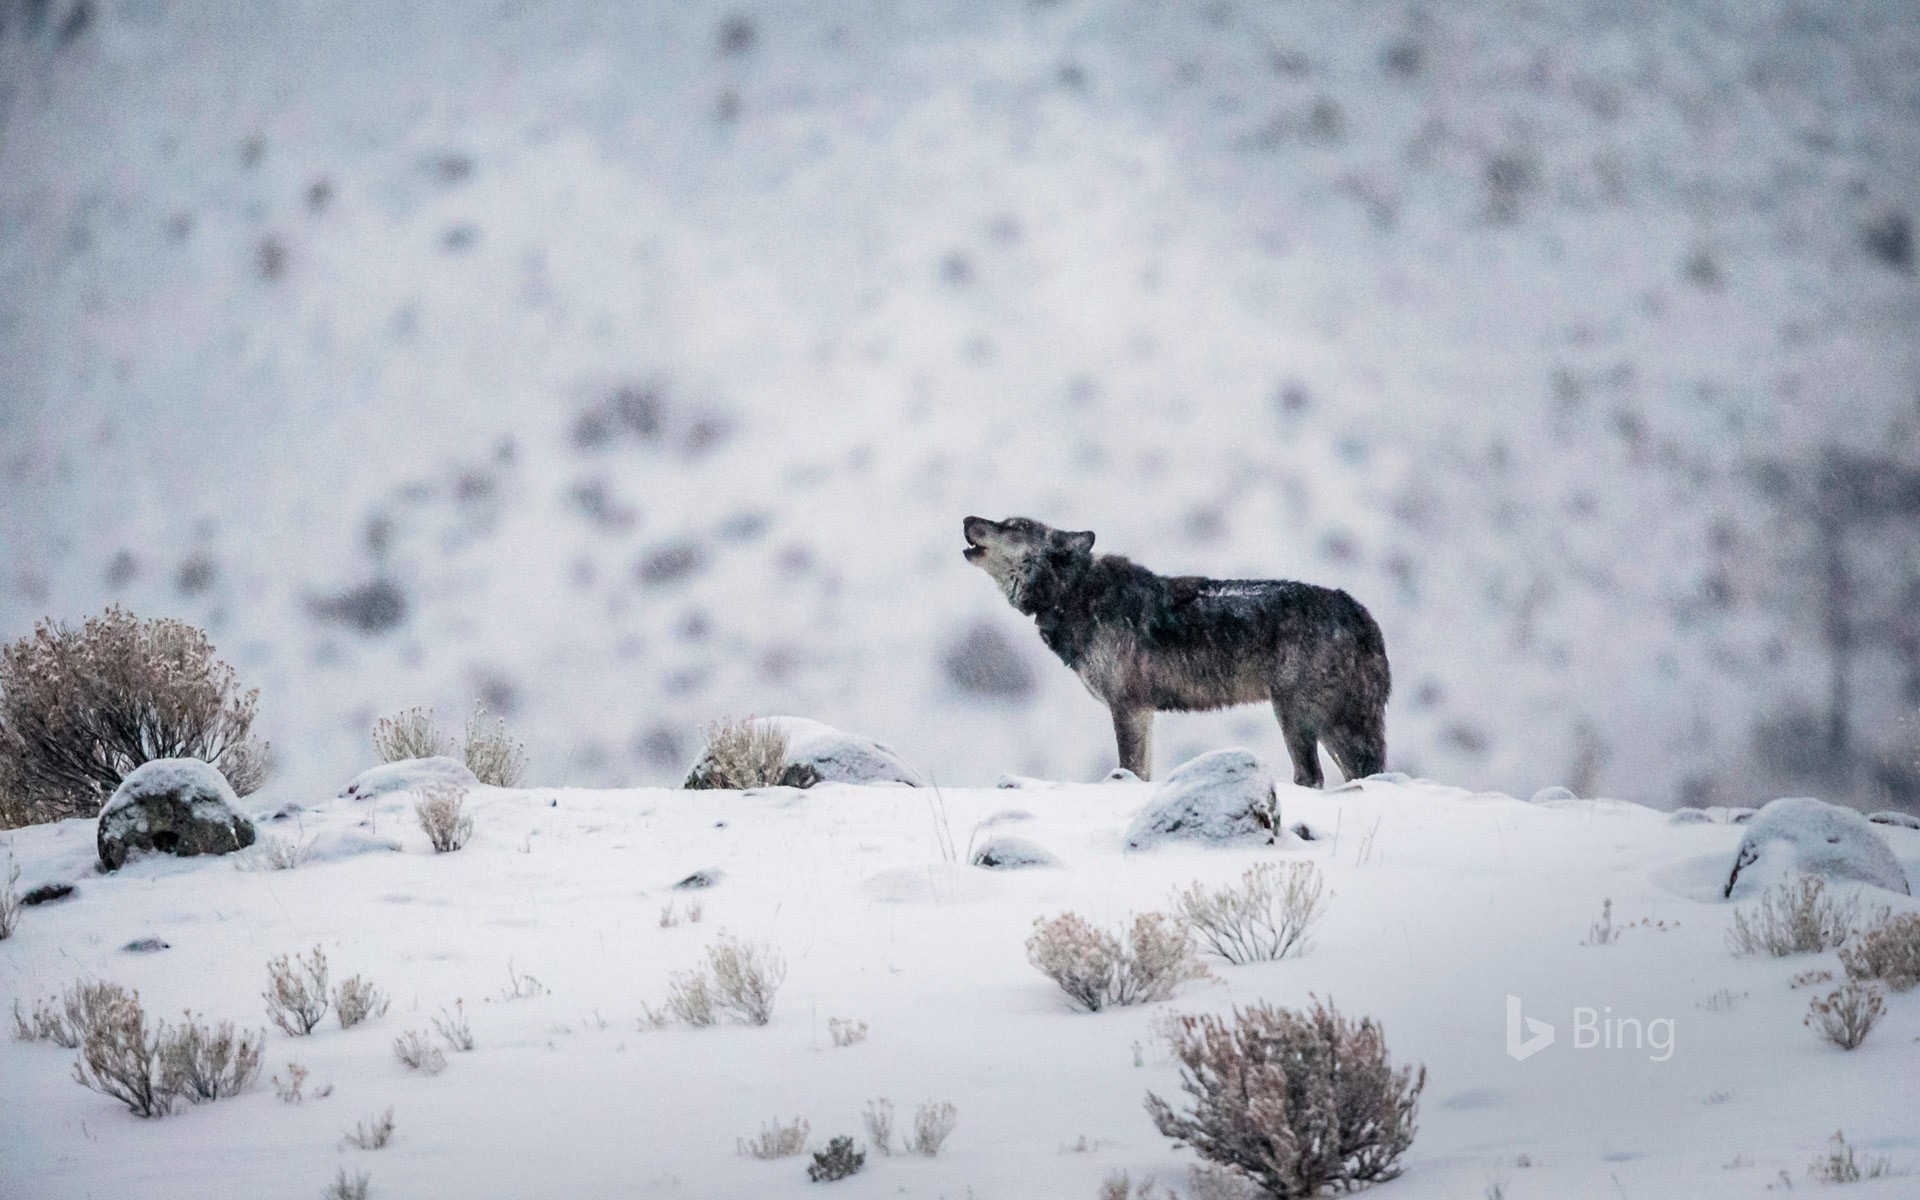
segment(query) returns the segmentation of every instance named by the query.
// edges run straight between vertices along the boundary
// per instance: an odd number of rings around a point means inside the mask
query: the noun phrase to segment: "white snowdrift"
[[[1869,884],[1905,895],[1911,894],[1908,882],[1888,844],[1868,820],[1855,810],[1834,806],[1813,798],[1782,798],[1765,805],[1747,825],[1723,892],[1726,897],[1749,894],[1775,881],[1789,871]]]
[[[365,801],[391,794],[410,791],[432,784],[445,784],[466,788],[479,787],[479,780],[462,761],[446,756],[402,760],[377,766],[361,773],[342,788],[338,794],[341,798]]]

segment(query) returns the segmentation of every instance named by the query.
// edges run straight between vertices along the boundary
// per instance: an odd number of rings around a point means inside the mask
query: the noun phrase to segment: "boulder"
[[[998,836],[987,840],[975,849],[968,860],[974,866],[991,869],[1016,869],[1054,866],[1058,863],[1052,854],[1034,842],[1014,836]]]
[[[1126,836],[1127,847],[1137,850],[1168,839],[1273,844],[1283,832],[1274,776],[1256,755],[1238,748],[1209,752],[1183,763],[1159,785],[1148,805],[1136,817]]]
[[[1782,798],[1763,806],[1747,826],[1722,895],[1732,897],[1738,884],[1747,892],[1757,880],[1761,887],[1790,872],[1869,884],[1910,895],[1909,884],[1892,852],[1877,830],[1859,812],[1810,798]]]
[[[337,795],[342,799],[370,800],[387,794],[414,790],[427,785],[439,783],[469,789],[480,786],[477,778],[464,762],[447,756],[434,756],[386,763],[363,772],[347,784]]]
[[[252,845],[256,837],[253,823],[238,810],[238,798],[224,776],[210,764],[196,759],[157,759],[144,764],[127,775],[99,812],[96,840],[99,862],[106,870],[117,870],[135,852],[150,851],[182,856],[223,855]]]
[[[866,785],[890,784],[923,787],[929,784],[924,776],[901,759],[889,746],[806,718],[779,716],[755,719],[754,725],[774,725],[787,736],[785,767],[778,785],[805,788],[822,781]],[[714,767],[710,752],[704,749],[699,760],[690,768],[685,788],[711,787]]]

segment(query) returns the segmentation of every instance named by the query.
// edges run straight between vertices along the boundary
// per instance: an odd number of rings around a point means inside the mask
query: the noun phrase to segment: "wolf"
[[[1064,531],[1021,516],[997,521],[970,515],[963,520],[964,558],[990,575],[1016,610],[1034,618],[1042,640],[1111,711],[1120,764],[1143,780],[1151,778],[1151,735],[1154,712],[1207,710],[1267,700],[1276,714],[1299,786],[1322,786],[1317,747],[1323,743],[1348,779],[1383,771],[1386,751],[1384,711],[1392,685],[1384,638],[1370,612],[1345,592],[1300,582],[1161,576],[1118,555],[1094,556],[1092,531]]]

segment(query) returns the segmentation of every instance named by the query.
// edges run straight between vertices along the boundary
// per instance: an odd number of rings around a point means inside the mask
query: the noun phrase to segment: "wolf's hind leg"
[[[1136,708],[1114,705],[1111,709],[1120,765],[1144,781],[1151,778],[1151,753],[1153,709],[1146,707]]]
[[[1318,758],[1318,732],[1297,712],[1291,710],[1278,697],[1272,702],[1294,769],[1294,783],[1300,786],[1318,788],[1324,784]]]

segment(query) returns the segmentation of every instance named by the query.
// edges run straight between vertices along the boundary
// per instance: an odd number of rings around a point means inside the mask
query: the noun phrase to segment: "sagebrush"
[[[14,1005],[15,1038],[22,1041],[47,1040],[67,1049],[76,1049],[82,1045],[95,1025],[111,1016],[121,1005],[133,1002],[134,994],[117,984],[105,981],[80,980],[64,991],[58,1003],[50,998],[37,1001],[30,1018],[21,1013],[18,1001]]]
[[[1739,954],[1765,953],[1777,957],[1826,951],[1842,944],[1852,936],[1859,916],[1858,897],[1837,898],[1829,889],[1823,877],[1808,875],[1774,885],[1763,893],[1754,909],[1736,910],[1726,939],[1730,949]]]
[[[1307,933],[1323,913],[1321,876],[1318,867],[1305,861],[1287,864],[1258,863],[1245,872],[1238,883],[1207,890],[1197,882],[1176,897],[1175,915],[1187,924],[1208,950],[1234,964],[1276,960],[1305,951]]]
[[[795,1156],[804,1152],[811,1127],[804,1118],[796,1118],[790,1122],[782,1122],[776,1119],[766,1124],[755,1138],[737,1140],[737,1151],[742,1156],[765,1160]]]
[[[1344,1191],[1398,1177],[1401,1157],[1413,1142],[1418,1100],[1425,1083],[1425,1068],[1392,1067],[1381,1028],[1369,1019],[1353,1022],[1317,999],[1311,1009],[1299,1012],[1262,1003],[1235,1010],[1231,1018],[1183,1016],[1171,1023],[1170,1039],[1190,1106],[1183,1110],[1150,1093],[1146,1108],[1159,1131],[1211,1162],[1242,1174],[1275,1200],[1293,1200],[1333,1189]]]
[[[1847,1143],[1843,1131],[1836,1131],[1830,1140],[1827,1153],[1811,1161],[1807,1170],[1808,1177],[1817,1183],[1842,1184],[1895,1176],[1901,1173],[1895,1169],[1891,1159],[1884,1156],[1871,1157],[1862,1162],[1854,1147]]]
[[[527,759],[524,744],[510,736],[505,719],[496,717],[490,724],[483,706],[477,705],[467,721],[464,754],[466,764],[482,784],[506,788],[517,787],[524,774]]]
[[[472,818],[464,812],[465,789],[451,784],[436,782],[421,786],[415,808],[416,817],[436,853],[451,853],[463,847],[471,835],[473,827]]]
[[[51,620],[39,624],[32,635],[0,648],[0,827],[96,815],[105,799],[133,769],[156,758],[199,758],[217,767],[240,796],[257,790],[267,771],[267,746],[251,733],[259,693],[240,689],[234,669],[218,659],[205,633],[187,623],[169,619],[144,620],[115,606],[74,629]]]
[[[706,729],[707,747],[701,763],[684,784],[689,789],[744,789],[779,785],[786,773],[786,758],[789,746],[787,734],[771,721],[756,721],[750,716],[744,720],[722,719],[709,724]]]
[[[1050,920],[1038,919],[1027,945],[1029,962],[1053,980],[1076,1006],[1095,1012],[1107,1007],[1155,1002],[1169,997],[1180,983],[1205,976],[1206,972],[1196,960],[1190,934],[1180,924],[1157,912],[1137,915],[1125,941],[1094,926],[1070,911]]]
[[[394,1109],[390,1106],[379,1117],[356,1123],[355,1129],[346,1135],[343,1140],[346,1144],[362,1150],[377,1150],[385,1148],[391,1140],[395,1129]]]
[[[413,707],[379,719],[372,730],[372,741],[376,753],[385,764],[412,759],[450,755],[453,749],[452,740],[439,729],[430,707]]]
[[[152,1119],[169,1114],[181,1098],[196,1104],[233,1096],[247,1089],[258,1076],[263,1035],[237,1032],[229,1021],[210,1026],[188,1013],[177,1027],[161,1022],[150,1023],[136,993],[117,988],[97,991],[74,1072],[77,1083],[120,1101],[137,1116]]]
[[[1851,980],[1827,996],[1813,998],[1804,1022],[1821,1036],[1844,1050],[1853,1050],[1862,1043],[1883,1014],[1884,1002],[1876,985]]]
[[[1841,962],[1849,978],[1857,981],[1878,980],[1895,992],[1905,992],[1920,984],[1920,913],[1907,913],[1885,918],[1863,932],[1840,953]]]
[[[341,1028],[350,1028],[372,1017],[384,1015],[390,1004],[390,999],[369,981],[355,975],[334,989],[333,1006]]]
[[[951,1103],[930,1101],[917,1106],[913,1129],[906,1142],[907,1152],[932,1159],[938,1155],[957,1124],[957,1108]]]
[[[408,1031],[395,1039],[393,1046],[396,1057],[408,1068],[429,1076],[439,1074],[447,1065],[445,1054],[437,1047],[425,1033],[418,1031]]]
[[[269,988],[262,994],[267,1003],[268,1014],[273,1023],[289,1035],[304,1036],[311,1033],[324,1017],[330,1005],[328,989],[328,963],[322,948],[316,944],[311,953],[290,959],[283,954],[268,962]]]

